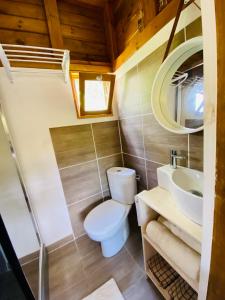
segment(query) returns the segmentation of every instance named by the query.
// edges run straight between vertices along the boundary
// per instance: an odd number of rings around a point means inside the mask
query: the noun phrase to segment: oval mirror
[[[203,83],[204,79],[203,74],[203,46],[202,37],[196,37],[185,42],[172,51],[171,53],[161,65],[155,77],[152,89],[152,97],[151,99],[153,112],[158,122],[166,129],[175,133],[182,134],[197,132],[203,129],[204,113],[204,102]]]

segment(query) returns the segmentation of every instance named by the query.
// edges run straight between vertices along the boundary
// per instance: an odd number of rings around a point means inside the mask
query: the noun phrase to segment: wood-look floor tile
[[[59,167],[60,168],[88,161],[95,159],[95,153],[91,127],[90,125],[77,125],[75,126],[70,126],[55,128],[51,128],[50,131],[57,162]]]
[[[94,140],[95,140],[96,150],[98,158],[111,155],[113,154],[120,153],[121,151],[120,139],[119,134],[118,121],[110,121],[108,122],[95,123],[91,126],[93,126]]]
[[[99,177],[98,172],[97,163],[98,162],[94,161],[90,162],[84,164],[75,166],[60,170],[60,174],[62,182],[64,192],[67,203],[70,204],[87,198],[96,194],[99,194],[101,191]]]
[[[86,281],[85,279],[80,282],[69,286],[69,287],[60,289],[53,295],[51,292],[50,297],[50,299],[48,300],[80,300],[85,297],[89,295],[91,292],[91,290],[87,280]]]
[[[122,154],[117,154],[119,155],[116,155],[108,157],[101,159],[98,161],[99,165],[101,180],[103,190],[109,189],[108,181],[107,176],[107,169],[111,168],[112,167],[118,167],[122,166]]]
[[[39,259],[36,259],[32,261],[23,265],[22,264],[22,269],[28,282],[35,297],[35,299],[38,299],[38,294],[39,276]]]
[[[173,149],[177,150],[181,154],[186,156],[186,161],[178,161],[178,164],[187,166],[188,137],[188,135],[179,135],[168,131],[161,127],[158,123],[153,115],[149,115],[144,117],[144,136],[145,146],[146,158],[151,161],[157,162],[163,164],[168,164],[170,157],[170,150]]]
[[[79,253],[74,242],[71,242],[65,246],[56,250],[48,255],[48,259],[49,283],[50,299],[54,299],[58,297],[62,292],[63,289],[65,291],[71,288],[71,287],[80,283],[84,280],[85,276],[83,271]]]
[[[141,117],[133,117],[135,118],[124,119],[120,120],[121,135],[122,145],[123,152],[126,153],[130,154],[143,158],[144,156],[144,147],[143,143],[142,126],[142,121]]]
[[[76,245],[77,245],[80,256],[82,258],[86,256],[93,250],[97,248],[100,248],[100,243],[98,242],[96,242],[90,239],[87,235],[84,235],[76,239]]]
[[[119,287],[124,289],[124,290],[128,288],[130,278],[135,276],[137,278],[139,277],[142,272],[141,272],[140,268],[136,267],[137,265],[135,262],[127,252],[124,248],[116,255],[106,263],[102,265],[102,266],[92,273],[84,271],[88,279],[91,283],[91,288],[95,289],[111,278],[115,279]],[[125,280],[126,276],[129,279]],[[127,276],[130,275],[131,277]],[[121,287],[120,285],[121,282]]]
[[[78,237],[85,233],[85,231],[83,225],[84,220],[88,213],[95,207],[103,201],[101,192],[100,194],[90,197],[87,199],[74,204],[68,207],[71,222],[75,237]]]
[[[143,276],[142,277],[139,281],[136,281],[134,285],[133,285],[127,290],[123,294],[126,300],[163,300],[163,298],[156,289],[153,285],[153,283],[152,283]]]
[[[144,271],[144,261],[143,256],[142,243],[141,232],[139,228],[139,227],[135,230],[131,231],[131,233],[125,245],[126,248],[129,253],[134,259],[141,269]]]

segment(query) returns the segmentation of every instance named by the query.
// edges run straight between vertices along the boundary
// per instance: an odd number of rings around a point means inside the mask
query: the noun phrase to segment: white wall
[[[14,74],[14,83],[10,83],[2,67],[0,70],[0,98],[8,123],[10,131],[28,193],[30,197],[37,220],[42,238],[45,244],[49,245],[71,234],[72,230],[61,183],[53,148],[49,131],[49,128],[54,127],[64,126],[117,119],[117,115],[114,107],[115,114],[114,117],[82,120],[77,119],[73,100],[72,91],[70,83],[65,84],[61,76],[48,74],[44,71],[40,71],[40,74],[22,73]]]

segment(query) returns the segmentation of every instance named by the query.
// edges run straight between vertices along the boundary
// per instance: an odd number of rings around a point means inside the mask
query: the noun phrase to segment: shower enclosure
[[[45,248],[41,240],[34,214],[31,207],[24,183],[22,178],[17,159],[9,133],[6,121],[3,113],[0,107],[0,199],[0,223],[1,227],[0,242],[0,299],[14,300],[32,299],[42,300],[46,299],[45,284],[44,278],[46,263]]]

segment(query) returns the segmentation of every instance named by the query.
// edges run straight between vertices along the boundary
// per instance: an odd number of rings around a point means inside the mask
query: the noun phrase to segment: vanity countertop
[[[178,227],[191,236],[196,240],[201,243],[202,239],[202,226],[201,226],[187,218],[177,207],[174,200],[171,195],[168,191],[160,187],[156,187],[151,190],[142,192],[138,194],[138,198],[144,202],[148,206]]]

